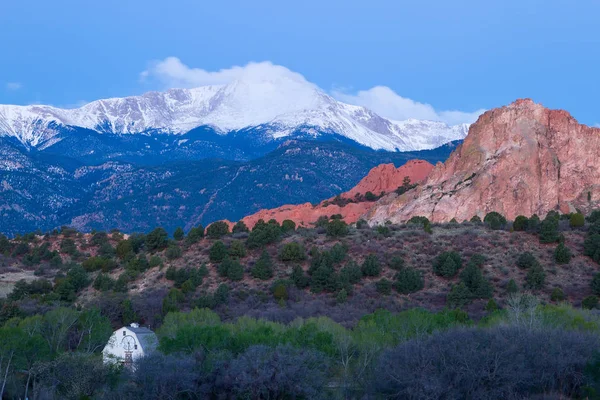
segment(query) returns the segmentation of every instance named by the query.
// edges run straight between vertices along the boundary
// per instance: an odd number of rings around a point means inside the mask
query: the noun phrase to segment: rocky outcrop
[[[518,215],[530,216],[537,213],[541,218],[552,210],[559,210],[564,213],[580,210],[585,212],[600,205],[600,129],[579,124],[568,112],[561,110],[550,110],[528,99],[522,99],[504,107],[486,112],[471,127],[465,140],[451,155],[445,163],[438,163],[425,182],[417,188],[400,196],[390,195],[386,196],[367,212],[365,217],[372,225],[387,221],[398,222],[406,221],[413,216],[425,216],[435,222],[449,221],[454,218],[458,221],[468,220],[475,215],[482,217],[488,212],[496,211],[513,220]]]
[[[287,219],[293,220],[297,226],[309,227],[322,216],[329,216],[340,213],[348,224],[355,222],[373,206],[374,202],[364,201],[364,194],[369,191],[376,195],[392,192],[402,185],[406,176],[414,183],[422,182],[433,168],[431,163],[421,160],[412,160],[397,169],[393,164],[382,164],[374,168],[351,190],[340,195],[340,199],[350,199],[358,202],[350,202],[342,206],[336,203],[335,198],[326,200],[315,206],[310,203],[295,205],[285,205],[277,208],[261,210],[254,214],[243,218],[244,223],[251,229],[259,219],[266,221],[274,219],[280,223]],[[360,198],[360,201],[354,200]]]

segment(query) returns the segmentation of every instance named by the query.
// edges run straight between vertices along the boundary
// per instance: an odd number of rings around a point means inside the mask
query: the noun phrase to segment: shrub
[[[190,244],[196,243],[201,240],[204,236],[204,227],[201,225],[196,226],[198,227],[194,227],[190,229],[186,238],[186,241]]]
[[[229,227],[227,223],[223,221],[217,221],[211,224],[210,224],[206,230],[206,234],[208,238],[214,239],[218,239],[228,234],[229,232]]]
[[[209,257],[210,261],[215,263],[222,262],[229,254],[228,255],[228,250],[225,244],[221,241],[216,241],[211,247],[209,251]]]
[[[283,221],[281,225],[281,228],[283,232],[292,232],[296,230],[296,224],[294,221],[287,219]]]
[[[251,231],[249,229],[242,219],[233,226],[232,231],[234,233],[242,233],[244,232],[247,233]]]
[[[227,269],[227,278],[233,281],[239,281],[243,279],[244,274],[244,270],[242,265],[236,260],[227,259],[222,263],[226,263],[228,264]]]
[[[591,283],[591,288],[594,294],[599,295],[600,295],[600,273],[596,273],[593,277]]]
[[[365,276],[372,277],[379,276],[381,270],[380,266],[379,261],[376,255],[371,254],[366,257],[361,267],[362,273]]]
[[[162,250],[166,248],[168,244],[168,233],[164,229],[159,227],[150,232],[145,238],[145,244],[147,251],[152,252]]]
[[[281,227],[276,223],[271,223],[273,222],[266,223],[262,220],[259,220],[255,225],[248,237],[247,242],[247,246],[250,248],[259,248],[278,241],[281,235]]]
[[[73,239],[69,238],[64,238],[61,242],[60,247],[61,253],[68,254],[72,256],[76,255],[78,251],[75,243]],[[23,242],[18,244],[13,252],[13,256],[16,256],[28,253],[29,251],[29,246]],[[24,250],[27,249],[27,251]]]
[[[520,215],[515,218],[513,225],[513,229],[516,231],[525,231],[528,229],[529,219],[522,215]]]
[[[319,293],[324,291],[331,292],[335,292],[338,290],[339,282],[339,278],[333,269],[329,266],[323,263],[322,265],[317,268],[311,276],[311,281],[310,283],[311,291],[315,293]]]
[[[122,260],[127,260],[131,258],[135,255],[131,241],[127,240],[122,240],[117,244],[116,249],[116,256]]]
[[[459,308],[464,306],[470,303],[472,298],[472,295],[470,291],[464,283],[460,282],[459,284],[452,286],[452,287],[447,297],[447,302],[450,308]]]
[[[334,264],[338,264],[345,260],[347,256],[348,247],[344,244],[337,243],[330,249],[329,253],[331,257],[331,259]]]
[[[542,222],[540,226],[540,230],[539,237],[540,242],[545,244],[550,243],[555,243],[559,241],[559,233],[558,229],[559,225],[559,219],[554,216],[553,214],[549,213],[547,217]]]
[[[502,229],[507,222],[506,218],[499,213],[494,211],[493,211],[485,215],[483,222],[490,226],[491,229],[494,230]]]
[[[486,279],[484,277],[481,271],[475,262],[469,262],[466,268],[461,272],[460,276],[461,280],[465,285],[471,293],[473,298],[490,298],[493,292],[493,288],[490,282]]]
[[[471,223],[479,224],[483,222],[482,221],[480,217],[476,215],[474,215],[470,220]]]
[[[596,233],[588,234],[584,242],[584,255],[592,258],[595,262],[600,263],[600,234]]]
[[[165,255],[169,260],[173,260],[181,257],[182,255],[182,251],[180,247],[176,245],[170,245],[167,249],[165,253]]]
[[[563,242],[559,243],[554,252],[554,256],[555,260],[558,264],[567,264],[571,261],[572,254],[569,248],[565,246],[566,245]]]
[[[288,298],[288,291],[286,285],[282,283],[278,283],[276,284],[275,284],[272,291],[273,291],[273,295],[276,300],[287,300]]]
[[[506,290],[508,294],[515,294],[519,292],[518,286],[514,280],[515,279],[511,279],[508,283]]]
[[[383,295],[387,295],[391,294],[392,286],[392,282],[384,278],[375,283],[376,289],[377,292]]]
[[[585,309],[593,309],[597,308],[599,302],[598,297],[594,295],[592,295],[585,297],[582,301],[582,307]]]
[[[462,266],[462,261],[460,256],[457,252],[449,251],[450,252],[445,252],[437,256],[433,264],[433,269],[435,274],[447,278],[451,278],[455,276]]]
[[[551,294],[551,301],[558,302],[564,301],[566,297],[562,289],[557,287],[558,288],[554,288]]]
[[[230,257],[235,258],[244,258],[246,255],[246,249],[244,243],[238,240],[233,240],[235,241],[232,241],[229,247],[228,253]]]
[[[496,302],[493,298],[490,298],[486,304],[485,309],[486,312],[491,313],[492,313],[498,310],[499,308]]]
[[[581,213],[577,212],[572,214],[571,215],[569,220],[570,226],[575,228],[578,227],[583,227],[585,224],[585,216]]]
[[[273,277],[274,274],[272,262],[270,256],[266,250],[263,250],[260,257],[255,264],[252,269],[251,273],[254,278],[263,280],[267,280]]]
[[[600,210],[593,210],[587,218],[590,223],[592,224],[597,222],[600,221]]]
[[[395,279],[394,287],[399,293],[404,294],[408,294],[416,292],[422,290],[424,286],[423,278],[421,272],[413,268],[403,268],[396,274]]]
[[[356,223],[356,228],[361,230],[364,229],[368,229],[369,227],[369,226],[366,220],[363,219],[359,219]]]
[[[384,225],[378,225],[376,228],[377,233],[385,237],[387,237],[391,236],[391,231],[389,227]]]
[[[295,242],[291,242],[284,244],[280,251],[279,256],[280,261],[301,261],[306,259],[306,253],[303,246],[299,243]]]
[[[339,237],[347,235],[349,231],[348,226],[345,221],[339,219],[336,219],[329,221],[326,227],[326,235],[333,237]]]
[[[346,289],[342,289],[337,293],[336,298],[336,302],[340,304],[345,303],[347,299],[348,295],[348,293]]]
[[[363,273],[360,267],[353,261],[351,261],[339,271],[342,279],[347,282],[351,284],[359,283],[363,276]]]
[[[177,227],[174,232],[173,235],[173,237],[176,241],[180,241],[184,239],[185,235],[185,234],[182,228],[181,227]]]
[[[292,270],[292,272],[290,278],[298,289],[305,289],[309,284],[309,279],[306,275],[300,265],[295,265]]]
[[[115,280],[113,279],[109,276],[103,273],[100,273],[96,278],[94,281],[93,286],[94,289],[104,292],[111,290],[112,290],[115,284]]]
[[[545,281],[545,277],[546,275],[542,267],[538,264],[530,267],[526,276],[526,282],[528,287],[533,290],[538,290],[544,287]]]
[[[539,263],[534,255],[530,252],[525,252],[521,253],[517,260],[516,264],[519,268],[524,269],[528,269],[536,265],[539,265]]]
[[[405,264],[404,259],[397,255],[392,257],[388,263],[388,266],[392,269],[398,271],[404,268]]]

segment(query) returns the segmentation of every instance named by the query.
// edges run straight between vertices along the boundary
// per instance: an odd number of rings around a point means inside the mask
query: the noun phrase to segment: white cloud
[[[477,110],[473,112],[467,112],[451,110],[449,111],[437,111],[430,104],[422,103],[401,96],[386,86],[377,86],[367,90],[362,90],[355,93],[351,93],[336,90],[332,92],[333,96],[342,101],[352,104],[366,107],[374,111],[383,117],[395,120],[417,119],[426,120],[441,121],[450,124],[469,123],[473,123],[481,113],[485,111],[484,109]]]
[[[19,82],[9,82],[7,83],[6,84],[6,88],[7,90],[14,91],[18,90],[22,88],[22,84]]]
[[[283,66],[275,65],[270,62],[250,63],[244,66],[235,66],[217,71],[209,71],[199,68],[191,68],[175,57],[169,57],[165,59],[152,62],[147,69],[140,74],[140,80],[145,81],[154,81],[166,88],[180,87],[187,88],[209,85],[223,85],[237,79],[264,79],[283,78],[311,85],[301,74],[291,71]],[[339,100],[347,103],[366,107],[378,114],[388,119],[397,120],[415,119],[441,121],[449,124],[472,123],[485,110],[481,109],[473,112],[466,112],[455,110],[442,111],[436,110],[430,104],[422,103],[401,96],[386,86],[377,86],[370,89],[354,92],[337,88],[329,91],[330,95]]]

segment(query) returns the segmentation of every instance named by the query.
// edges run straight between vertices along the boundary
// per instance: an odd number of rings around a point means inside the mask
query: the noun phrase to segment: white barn
[[[130,325],[119,329],[112,334],[107,344],[102,351],[103,355],[103,359],[105,363],[122,363],[130,366],[136,360],[155,351],[158,345],[158,340],[156,334],[148,328],[141,327],[135,322]]]

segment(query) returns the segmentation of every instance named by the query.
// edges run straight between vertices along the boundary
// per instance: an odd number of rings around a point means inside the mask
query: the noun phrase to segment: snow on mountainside
[[[337,133],[372,149],[398,150],[402,151],[432,149],[453,140],[464,139],[468,130],[468,124],[452,126],[439,122],[413,120],[394,121],[383,118],[366,108],[347,104],[337,101],[306,80],[301,75],[283,69],[267,77],[249,67],[244,75],[229,84],[220,86],[207,86],[191,89],[172,89],[165,92],[150,92],[139,96],[98,100],[76,109],[62,109],[43,105],[22,106],[0,105],[0,136],[13,136],[26,146],[50,146],[59,139],[51,140],[66,126],[75,126],[94,130],[101,133],[128,134],[157,132],[175,134],[183,134],[198,126],[211,125],[224,134],[230,131],[259,126],[264,126],[273,138],[285,137],[298,130],[315,134]]]

